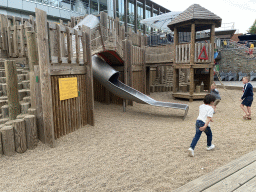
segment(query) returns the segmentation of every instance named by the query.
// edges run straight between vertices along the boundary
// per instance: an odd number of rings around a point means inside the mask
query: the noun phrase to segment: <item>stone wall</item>
[[[220,71],[228,72],[230,71],[234,72],[238,72],[243,71],[241,72],[249,73],[252,71],[256,71],[256,60],[255,56],[253,59],[252,55],[247,55],[244,49],[222,49],[221,54],[221,60],[218,62],[220,66]]]

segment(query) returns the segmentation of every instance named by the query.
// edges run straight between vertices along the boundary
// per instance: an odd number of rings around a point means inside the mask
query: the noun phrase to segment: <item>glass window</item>
[[[142,29],[142,25],[140,24],[140,20],[144,19],[143,18],[143,7],[142,3],[138,2],[137,3],[137,8],[138,16],[137,14],[138,19],[137,23],[138,21],[138,29]]]
[[[120,21],[124,21],[124,0],[117,0],[116,6],[117,10],[116,9],[117,16],[117,18],[118,16]]]
[[[134,3],[130,1],[128,1],[128,23],[133,24],[134,22]]]
[[[97,0],[91,0],[91,14],[98,14],[99,13],[98,10],[98,4]]]
[[[99,9],[100,12],[103,11],[107,12],[107,0],[99,0],[100,6],[100,11]]]

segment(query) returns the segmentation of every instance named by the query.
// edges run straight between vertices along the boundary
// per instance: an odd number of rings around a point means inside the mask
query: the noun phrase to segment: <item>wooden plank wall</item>
[[[172,45],[164,45],[166,46],[151,47],[147,47],[146,50],[146,62],[147,64],[156,63],[171,62],[173,61],[174,51],[174,46]]]
[[[86,76],[84,75],[63,75],[59,76],[51,76],[52,89],[53,101],[53,107],[54,127],[55,139],[59,138],[62,136],[72,132],[78,129],[87,124],[87,120],[86,99],[87,101],[86,94],[86,86],[85,82]],[[78,88],[79,92],[78,97],[61,101],[59,97],[59,79],[62,78],[70,78],[73,77],[77,77],[78,83]]]

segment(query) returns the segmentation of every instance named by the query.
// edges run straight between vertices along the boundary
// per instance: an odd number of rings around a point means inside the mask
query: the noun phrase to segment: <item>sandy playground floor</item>
[[[187,117],[184,122],[179,116],[183,115],[183,111],[171,109],[160,108],[134,103],[134,107],[128,107],[126,112],[122,113],[122,106],[110,105],[95,103],[95,110],[96,122],[94,127],[88,126],[57,140],[57,148],[50,148],[40,143],[36,149],[9,157],[4,156],[0,158],[0,191],[80,191],[99,192],[104,191],[108,192],[121,191],[171,191],[243,155],[256,149],[256,131],[255,127],[256,117],[256,105],[252,106],[253,119],[249,121],[243,120],[239,99],[242,91],[225,91],[220,89],[222,100],[218,107],[212,124],[213,142],[216,146],[215,151],[206,151],[206,135],[202,136],[195,150],[195,158],[188,157],[187,151],[195,132],[194,124],[198,113],[198,108],[202,101],[189,102],[176,100],[176,102],[189,103],[190,109]],[[169,93],[155,93],[151,95],[154,99],[173,102]],[[227,94],[231,95],[235,102]]]

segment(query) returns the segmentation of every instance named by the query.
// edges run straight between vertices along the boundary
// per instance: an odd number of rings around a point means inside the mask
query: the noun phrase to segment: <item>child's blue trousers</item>
[[[199,128],[204,126],[206,124],[203,121],[199,120],[197,120],[196,123],[195,127],[196,129],[196,133],[194,137],[190,146],[194,151],[194,149],[198,141],[199,140],[202,133],[203,132],[199,130]],[[207,146],[211,146],[212,138],[212,132],[209,126],[207,126],[207,127],[204,132],[205,132],[205,133],[207,136]]]

